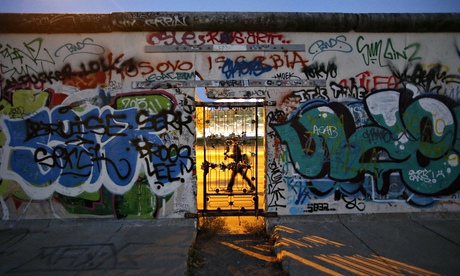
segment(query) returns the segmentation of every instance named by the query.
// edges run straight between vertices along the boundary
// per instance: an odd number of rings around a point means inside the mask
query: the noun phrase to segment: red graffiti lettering
[[[151,45],[174,45],[199,46],[207,43],[210,44],[281,44],[289,44],[291,41],[282,34],[278,33],[264,32],[227,32],[211,31],[205,34],[199,34],[189,31],[181,33],[182,32],[177,33],[174,31],[170,32],[159,32],[149,33],[146,38],[147,43]]]

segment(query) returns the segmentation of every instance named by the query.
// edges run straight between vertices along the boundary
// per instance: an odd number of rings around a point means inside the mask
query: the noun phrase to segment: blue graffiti
[[[319,54],[328,51],[334,51],[339,52],[348,53],[352,52],[353,49],[351,45],[347,42],[346,43],[347,38],[343,35],[340,35],[334,38],[330,38],[328,41],[320,40],[315,41],[309,48],[308,51],[309,53],[314,55],[313,59]]]
[[[221,70],[224,75],[228,79],[236,77],[241,77],[246,75],[259,76],[263,74],[272,70],[272,67],[268,65],[262,63],[261,59],[255,59],[251,61],[242,60],[238,60],[234,61],[228,57],[224,63]]]
[[[51,110],[45,108],[26,119],[11,119],[3,121],[10,138],[7,144],[9,151],[8,174],[23,184],[38,188],[43,188],[54,184],[59,192],[70,195],[75,195],[85,191],[96,191],[102,184],[115,193],[125,193],[136,182],[141,172],[144,172],[152,187],[159,189],[173,182],[184,183],[184,175],[191,172],[193,168],[192,148],[188,146],[169,145],[165,146],[159,136],[169,129],[177,130],[181,133],[190,129],[184,126],[191,122],[192,118],[177,111],[165,110],[155,113],[133,108],[121,110],[115,110],[110,107],[94,108],[81,113],[66,107],[57,107]]]

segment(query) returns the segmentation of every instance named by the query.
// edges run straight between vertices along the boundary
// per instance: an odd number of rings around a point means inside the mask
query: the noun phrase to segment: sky
[[[169,12],[214,12],[218,11],[225,12],[329,12],[354,13],[460,13],[460,0],[223,0],[106,0],[0,0],[0,12],[6,13],[100,13],[123,12],[137,12],[141,11],[158,12],[164,11]]]

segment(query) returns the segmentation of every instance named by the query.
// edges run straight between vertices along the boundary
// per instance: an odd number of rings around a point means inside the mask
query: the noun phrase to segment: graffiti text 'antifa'
[[[9,164],[11,171],[24,180],[24,185],[29,185],[39,189],[57,182],[56,190],[64,194],[75,195],[83,190],[94,191],[94,187],[100,187],[102,181],[111,192],[122,193],[128,191],[137,179],[143,166],[150,184],[158,190],[165,185],[178,181],[182,182],[181,176],[192,171],[193,159],[191,158],[192,150],[190,146],[164,145],[159,135],[173,129],[181,134],[194,132],[188,127],[192,120],[191,115],[184,115],[180,111],[164,110],[151,115],[147,110],[128,109],[118,110],[106,107],[102,109],[93,108],[80,115],[68,108],[56,108],[50,111],[45,108],[26,120],[5,120],[6,129],[13,134],[8,144],[10,148],[10,157]],[[111,181],[104,181],[107,177]],[[59,190],[64,188],[65,192]]]

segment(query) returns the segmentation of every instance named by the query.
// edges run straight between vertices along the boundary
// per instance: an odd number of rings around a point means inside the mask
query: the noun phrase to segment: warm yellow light
[[[312,267],[320,271],[330,275],[344,275],[335,271],[320,265],[316,263],[289,252],[287,251],[281,251],[278,257],[281,259],[281,257],[289,257],[300,262],[305,265]]]
[[[262,254],[248,250],[244,248],[238,246],[231,243],[222,241],[222,244],[239,251],[249,256],[262,260],[267,262],[274,263],[278,262],[278,259],[276,257],[270,256],[266,256]]]
[[[301,239],[303,239],[316,245],[316,246],[323,245],[332,245],[337,247],[341,247],[345,246],[344,244],[337,242],[332,241],[328,239],[318,236],[314,235],[310,235],[312,236],[306,236]]]
[[[277,231],[282,231],[288,233],[300,233],[300,231],[292,228],[280,225],[277,225],[275,229],[275,233]]]

